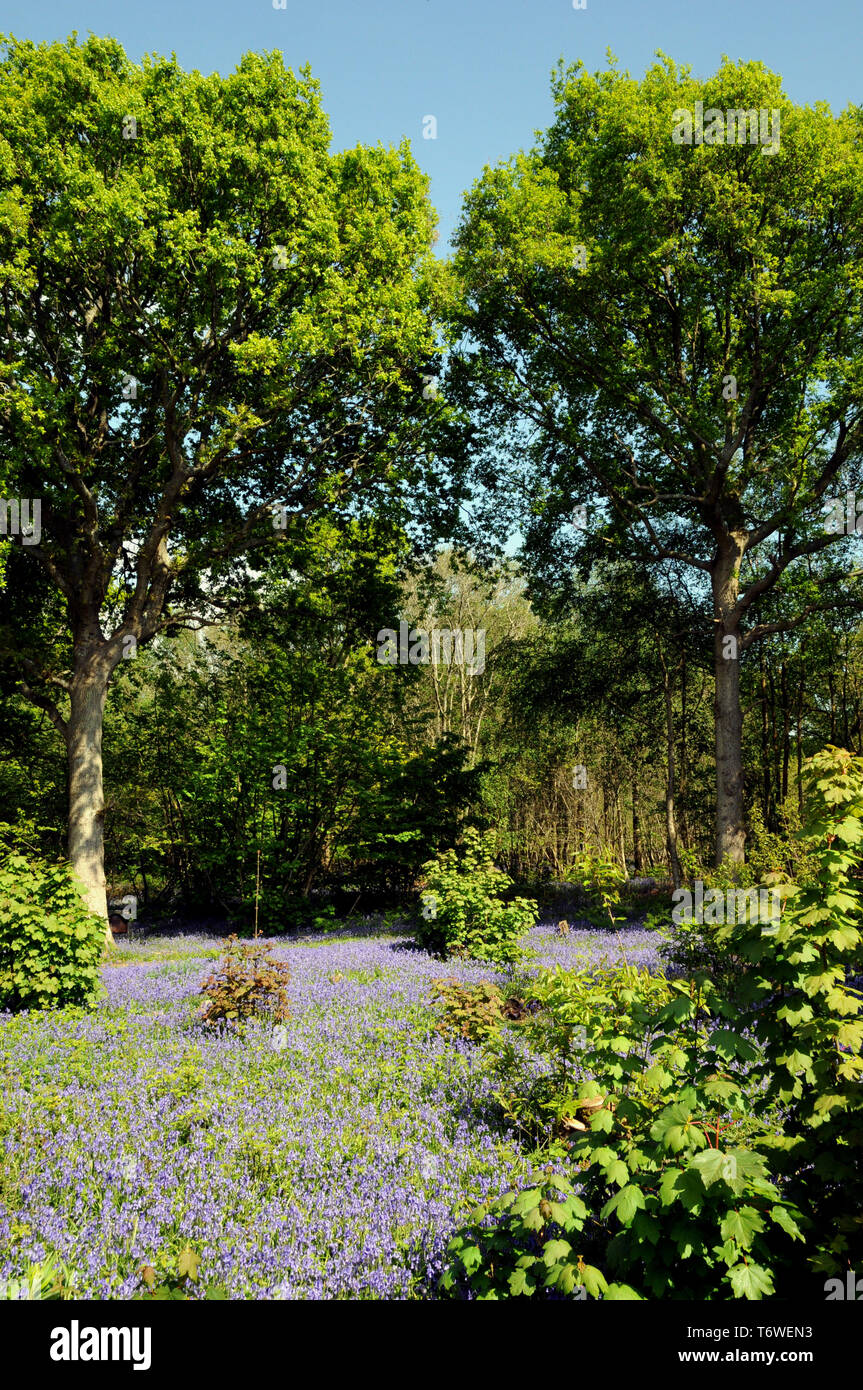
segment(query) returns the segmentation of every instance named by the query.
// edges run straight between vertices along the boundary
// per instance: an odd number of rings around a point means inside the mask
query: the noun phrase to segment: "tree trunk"
[[[716,827],[716,866],[728,861],[734,864],[743,863],[745,856],[745,838],[742,759],[742,714],[740,698],[740,644],[739,621],[733,611],[738,598],[739,572],[745,540],[745,535],[733,533],[720,547],[711,575],[714,606],[715,739],[717,791]]]
[[[636,876],[642,874],[643,862],[641,828],[638,800],[638,786],[637,779],[633,778],[631,786],[632,802],[633,851],[634,872]]]
[[[830,699],[830,743],[835,745],[837,741],[836,732],[836,715],[835,702],[834,681],[832,668],[828,668],[827,676]]]
[[[106,643],[100,647],[92,642],[82,642],[75,645],[75,669],[71,687],[67,739],[69,797],[68,856],[72,867],[82,882],[88,907],[104,921],[106,942],[113,940],[108,920],[104,855],[104,811],[102,745],[103,716],[109,680],[114,663],[109,657]]]
[[[625,825],[621,793],[619,786],[615,793],[615,807],[617,814],[619,838],[619,848],[622,870],[625,876],[627,876],[627,869],[625,849]]]
[[[798,688],[798,695],[796,725],[796,731],[797,783],[798,809],[802,816],[803,808],[802,750],[802,721],[803,699],[803,684],[804,676],[802,668]]]
[[[771,817],[771,789],[772,781],[771,772],[767,683],[765,670],[763,645],[759,645],[759,665],[762,721],[761,742],[762,778],[763,782],[762,801],[762,808],[764,824],[769,826]]]
[[[665,821],[667,849],[671,871],[673,888],[677,889],[681,886],[682,877],[678,851],[678,841],[675,812],[676,778],[675,747],[675,734],[673,708],[673,693],[667,668],[661,652],[658,652],[663,669],[663,684],[666,720],[667,775],[665,805]]]
[[[782,767],[781,799],[784,807],[788,795],[788,780],[790,756],[790,710],[787,669],[785,661],[781,667],[781,687],[783,718]]]

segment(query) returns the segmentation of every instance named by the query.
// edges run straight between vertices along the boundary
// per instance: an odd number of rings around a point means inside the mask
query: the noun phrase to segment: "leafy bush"
[[[474,985],[465,985],[456,980],[434,980],[431,985],[441,1010],[437,1031],[443,1033],[454,1031],[473,1041],[478,1041],[500,1030],[503,1013],[503,994],[497,985],[484,981]]]
[[[290,1016],[286,993],[290,972],[289,965],[271,959],[272,943],[259,941],[243,942],[231,935],[220,959],[199,991],[210,999],[201,1010],[202,1021],[208,1024],[228,1023],[241,1029],[250,1017],[257,1015],[280,1023]]]
[[[624,1277],[639,1296],[694,1299],[759,1298],[788,1295],[812,1270],[836,1274],[863,1263],[861,1151],[863,1147],[863,990],[863,938],[857,877],[863,857],[863,758],[829,747],[807,764],[807,817],[796,855],[806,871],[790,893],[779,921],[734,922],[711,927],[710,947],[726,972],[730,958],[742,966],[733,1003],[689,959],[687,979],[658,981],[641,972],[585,978],[563,972],[542,977],[536,989],[544,1009],[525,1031],[551,1065],[547,1075],[504,1107],[523,1129],[555,1115],[570,1121],[545,1132],[549,1156],[569,1155],[580,1176],[579,1207],[570,1209],[571,1229],[590,1242],[604,1271]],[[524,1233],[508,1218],[495,1226],[494,1270],[508,1270],[507,1280],[489,1285],[486,1224],[475,1222],[454,1239],[450,1288],[462,1280],[481,1297],[517,1296],[526,1277],[536,1281],[537,1259],[552,1266],[572,1252],[525,1247]],[[490,1038],[511,1081],[516,1075],[513,1048]],[[503,1209],[518,1216],[538,1205],[533,1188]]]
[[[527,1004],[514,994],[508,996],[495,984],[485,981],[474,984],[464,984],[452,978],[432,981],[433,992],[440,1010],[440,1020],[437,1025],[437,1032],[457,1031],[462,1037],[478,1042],[497,1034],[505,1021],[519,1023],[527,1018],[535,1004]]]
[[[776,1115],[758,1117],[756,1088],[746,1089],[745,1065],[761,1059],[756,1047],[720,1015],[724,1005],[705,978],[674,983],[629,966],[596,971],[591,979],[575,972],[549,973],[539,981],[538,995],[546,1007],[526,1028],[526,1036],[553,1065],[522,1097],[509,1098],[508,1113],[527,1132],[533,1113],[536,1137],[555,1120],[547,1145],[550,1156],[568,1157],[579,1172],[580,1197],[590,1215],[591,1244],[607,1276],[618,1275],[640,1297],[703,1298],[759,1298],[775,1292],[773,1268],[790,1263],[792,1241],[802,1241],[805,1224],[798,1207],[782,1190],[759,1146],[776,1127]]]
[[[772,882],[804,884],[812,882],[817,874],[817,862],[803,833],[798,815],[789,801],[781,812],[783,829],[781,833],[766,830],[760,808],[754,803],[748,815],[746,860],[743,864],[727,861],[719,866],[702,864],[695,850],[679,849],[679,858],[684,881],[691,886],[700,878],[706,889],[717,888],[724,891],[733,888],[746,888]]]
[[[674,921],[669,913],[659,929],[660,942],[658,953],[669,975],[690,978],[701,972],[708,974],[716,985],[733,994],[740,982],[744,963],[717,934],[717,925],[700,922],[693,918]]]
[[[482,837],[470,827],[464,834],[464,848],[460,857],[456,850],[447,850],[425,866],[426,886],[422,921],[417,931],[417,939],[430,953],[442,956],[468,957],[502,963],[517,961],[521,953],[519,940],[536,922],[538,910],[534,902],[518,897],[506,903],[502,895],[512,888],[512,880],[494,864],[494,835],[489,833]]]
[[[509,1193],[488,1208],[476,1210],[470,1223],[450,1240],[440,1290],[444,1296],[494,1300],[511,1297],[632,1299],[639,1296],[625,1285],[608,1285],[600,1270],[584,1262],[581,1254],[575,1254],[571,1236],[581,1245],[588,1210],[567,1179],[550,1171],[543,1175],[539,1185],[518,1193]]]
[[[77,879],[68,865],[29,860],[14,852],[0,860],[0,1009],[13,1011],[74,1006],[93,1008],[100,994],[100,967],[105,945],[105,928],[103,922],[88,910]]]
[[[585,1129],[584,1108],[594,1109],[598,1088],[591,1084],[592,1073],[587,1062],[593,1049],[608,1032],[614,1039],[643,1037],[645,1049],[649,1046],[651,1015],[672,996],[665,978],[628,963],[592,965],[576,971],[565,971],[561,967],[541,972],[531,984],[528,1014],[522,1029],[530,1054],[544,1057],[549,1067],[537,1077],[532,1063],[506,1043],[495,1047],[500,1084],[497,1094],[507,1120],[517,1128],[525,1141],[535,1144],[556,1136],[568,1149],[572,1134]]]
[[[643,923],[644,931],[660,931],[668,926],[671,920],[671,905],[669,900],[668,904],[663,904],[659,906],[655,906],[648,911]]]
[[[583,891],[587,900],[589,919],[597,926],[612,926],[625,918],[617,913],[621,900],[621,893],[626,877],[625,872],[609,852],[595,855],[585,851],[577,857],[564,876],[566,881],[576,883]]]
[[[860,930],[861,900],[857,884],[863,853],[863,758],[830,746],[807,762],[807,818],[799,837],[812,869],[786,905],[779,924],[728,924],[718,934],[749,964],[742,991],[752,1007],[767,1066],[764,1101],[782,1108],[784,1130],[770,1141],[773,1157],[800,1206],[817,1214],[818,1243],[813,1263],[818,1270],[833,1274],[846,1267],[863,1268],[863,1167],[860,1162],[863,1151],[863,991],[863,935]]]
[[[747,832],[747,862],[754,880],[769,882],[772,877],[777,881],[805,884],[812,881],[818,870],[817,860],[805,838],[799,815],[793,802],[788,800],[779,811],[782,827],[781,833],[768,831],[764,825],[762,813],[757,803],[753,804],[749,812]]]

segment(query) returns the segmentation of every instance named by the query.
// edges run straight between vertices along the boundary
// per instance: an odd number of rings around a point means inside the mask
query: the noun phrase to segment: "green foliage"
[[[150,1099],[168,1098],[175,1102],[185,1102],[197,1095],[203,1087],[205,1076],[198,1054],[186,1054],[177,1067],[169,1070],[159,1069],[148,1086],[148,1095]]]
[[[863,759],[829,746],[806,764],[807,814],[800,841],[818,868],[791,896],[778,924],[728,924],[718,933],[747,963],[744,997],[754,1006],[758,1035],[764,1049],[767,1083],[765,1099],[782,1106],[784,1131],[772,1141],[775,1158],[801,1206],[817,1213],[818,1243],[816,1267],[832,1274],[846,1264],[863,1266],[863,1229],[858,1214],[863,1208],[863,1099],[861,1095],[863,1026],[863,941],[858,881],[863,854]]]
[[[669,901],[668,903],[652,907],[648,912],[643,922],[644,930],[651,931],[659,931],[667,926],[670,918],[671,906]]]
[[[370,640],[385,613],[396,610],[400,594],[390,572],[399,560],[398,539],[371,524],[326,522],[308,522],[303,547],[269,563],[267,589],[239,623],[201,646],[177,642],[170,653],[144,651],[117,675],[120,699],[107,710],[109,783],[128,790],[112,813],[108,844],[110,864],[158,889],[172,888],[187,906],[221,909],[240,930],[253,926],[260,850],[259,927],[268,935],[326,925],[314,919],[331,912],[320,895],[338,891],[341,906],[410,893],[425,859],[454,843],[477,777],[465,768],[466,751],[449,736],[428,742],[407,703],[417,672],[378,663]],[[394,722],[404,735],[392,738]]]
[[[747,860],[741,865],[728,861],[717,867],[705,866],[694,851],[681,850],[679,856],[682,870],[691,889],[699,879],[705,894],[712,888],[726,894],[734,890],[751,888],[766,892],[769,908],[771,891],[779,894],[783,903],[793,894],[795,884],[811,883],[817,872],[817,863],[805,844],[795,817],[789,808],[784,817],[785,828],[782,834],[766,830],[758,805],[751,808]],[[728,934],[719,934],[719,923],[682,917],[675,922],[669,909],[663,920],[654,919],[650,924],[660,926],[660,955],[667,969],[676,974],[706,973],[729,996],[737,996],[746,970],[745,959],[735,948]]]
[[[99,970],[105,945],[103,923],[87,909],[73,871],[66,865],[26,859],[15,852],[0,859],[0,1009],[10,1010],[58,1008],[70,1005],[93,1008],[100,994]]]
[[[259,930],[269,935],[278,935],[307,931],[324,933],[336,930],[339,925],[335,913],[335,907],[331,904],[317,906],[294,892],[270,886],[262,887],[258,918]],[[254,914],[253,904],[249,902],[239,909],[232,919],[242,918],[235,931],[238,937],[248,939],[254,935],[253,921],[248,921]]]
[[[755,884],[755,873],[748,863],[734,863],[726,862],[718,866],[707,865],[703,863],[694,849],[679,847],[678,856],[684,882],[692,887],[697,880],[701,880],[706,889],[714,887],[723,891],[735,887],[749,887]]]
[[[581,1221],[590,1213],[593,1243],[603,1268],[622,1277],[644,1297],[754,1300],[783,1294],[811,1268],[833,1274],[862,1260],[860,1159],[863,1137],[861,1089],[863,1026],[861,903],[856,883],[863,841],[863,759],[831,746],[807,764],[807,814],[799,854],[809,864],[805,883],[791,888],[779,922],[736,922],[712,927],[712,950],[729,951],[742,968],[733,1005],[690,960],[688,978],[668,981],[633,972],[602,973],[595,979],[559,972],[541,977],[535,990],[543,1010],[524,1027],[533,1047],[551,1063],[547,1076],[513,1096],[500,1092],[508,1116],[526,1131],[533,1112],[536,1138],[544,1126],[550,1153],[568,1152],[580,1176]],[[475,1225],[456,1239],[460,1276],[488,1289]],[[521,1234],[506,1227],[503,1259],[524,1260]],[[513,1050],[490,1038],[506,1077],[516,1077]],[[556,1120],[548,1140],[548,1115]]]
[[[537,920],[538,911],[535,903],[520,897],[505,902],[503,896],[512,886],[512,880],[494,864],[495,836],[490,832],[482,836],[476,829],[468,828],[464,834],[464,846],[460,855],[456,850],[447,850],[425,866],[426,888],[423,895],[424,911],[429,913],[417,930],[417,940],[432,953],[444,956],[468,957],[503,963],[514,963],[521,954],[519,940]]]
[[[543,1047],[538,1022],[534,1036],[542,1051],[555,1061],[550,1095],[539,1098],[538,1109],[545,1118],[550,1111],[562,1118],[553,1133],[566,1135],[565,1145],[580,1176],[580,1193],[594,1221],[594,1239],[603,1267],[628,1281],[640,1296],[682,1298],[758,1298],[774,1292],[773,1265],[788,1259],[790,1242],[802,1239],[803,1219],[799,1209],[781,1190],[756,1144],[768,1132],[747,1092],[743,1069],[760,1058],[756,1047],[718,1015],[723,1006],[706,979],[670,983],[628,967],[591,983],[562,972],[541,982],[539,995],[551,1013]],[[576,1028],[581,1030],[576,1049],[570,1042]]]
[[[812,853],[801,833],[802,828],[799,814],[791,802],[786,800],[781,809],[781,831],[771,831],[766,828],[761,807],[754,801],[749,810],[747,833],[747,863],[754,881],[769,883],[774,881],[802,884],[811,882],[818,871],[817,859]]]
[[[564,876],[566,881],[579,884],[588,899],[590,920],[597,926],[613,925],[624,919],[623,915],[616,915],[616,909],[620,906],[621,890],[627,877],[620,865],[608,851],[596,854],[586,851],[576,857]]]
[[[219,961],[199,991],[209,997],[201,1012],[202,1022],[212,1025],[226,1023],[241,1029],[252,1016],[260,1016],[278,1023],[290,1017],[286,992],[291,971],[288,964],[271,959],[272,943],[259,941],[243,942],[231,935]]]
[[[544,1120],[552,1112],[580,1175],[582,1197],[593,1214],[602,1263],[647,1297],[757,1297],[772,1290],[768,1238],[761,1235],[771,1224],[787,1235],[799,1234],[799,1214],[783,1197],[769,1175],[765,1158],[752,1152],[753,1136],[761,1132],[738,1075],[740,1066],[758,1057],[751,1043],[712,1015],[707,1001],[720,1008],[708,980],[672,983],[630,967],[599,971],[593,979],[561,971],[540,980],[538,994],[546,1009],[528,1028],[538,1049],[552,1060],[551,1086],[544,1095],[530,1097]]]
[[[764,607],[782,636],[831,603],[834,634],[843,609],[860,614],[851,535],[825,532],[822,497],[861,487],[860,442],[842,434],[861,379],[863,308],[858,256],[823,255],[836,236],[857,248],[863,229],[863,156],[855,107],[835,116],[825,103],[796,106],[782,89],[781,77],[758,62],[723,59],[716,72],[701,77],[662,54],[637,80],[611,60],[603,72],[561,63],[552,80],[555,118],[530,149],[486,169],[468,194],[454,242],[452,317],[466,344],[452,354],[452,386],[476,413],[477,478],[495,477],[501,536],[518,520],[531,595],[550,612],[577,610],[606,554],[632,556],[637,572],[665,567],[670,554],[681,567],[674,588],[693,595],[680,605],[684,633],[707,635],[745,611],[749,638],[766,636],[758,616]],[[697,101],[722,111],[773,110],[783,133],[768,157],[752,143],[680,144],[671,137],[681,110],[692,112]],[[792,700],[783,688],[784,722],[774,713],[775,775],[764,728],[764,773],[787,790]],[[799,683],[798,734],[817,705]],[[713,710],[716,733],[727,728],[724,691]],[[703,768],[685,768],[686,792],[704,775]],[[622,608],[618,627],[634,626],[629,603]],[[810,390],[810,364],[817,360],[820,389]],[[707,797],[689,823],[707,820]],[[743,773],[735,737],[734,777]],[[584,507],[584,521],[573,525],[573,507]],[[662,659],[669,677],[677,660]]]
[[[278,554],[287,573],[304,574],[309,524],[325,516],[335,530],[375,526],[374,556],[389,561],[421,499],[441,489],[432,451],[450,411],[423,396],[423,376],[444,350],[431,303],[435,214],[408,142],[332,151],[329,124],[311,71],[292,72],[278,53],[246,53],[228,75],[183,72],[175,57],[150,56],[136,65],[113,38],[71,36],[65,43],[2,39],[0,58],[0,278],[11,298],[0,371],[0,469],[3,495],[44,499],[41,546],[15,545],[4,559],[0,604],[0,687],[13,683],[59,726],[66,694],[89,682],[102,693],[123,659],[200,618],[234,615],[260,594]],[[226,858],[232,830],[225,791],[237,769],[227,760],[207,765],[190,738],[184,752],[202,771],[181,784],[182,805],[160,805],[156,787],[142,805],[128,798],[138,844],[119,852],[142,872],[162,858],[203,782],[210,783],[202,816]],[[327,849],[308,791],[299,801],[304,825],[282,827],[318,869]],[[242,750],[247,789],[270,786],[279,749],[261,737],[255,762]],[[296,720],[293,752],[314,783],[317,729]],[[338,753],[325,759],[329,794],[346,814],[354,800],[338,783]],[[423,507],[426,543],[459,504]],[[361,740],[364,793],[374,788],[374,736]],[[82,400],[99,427],[79,429]],[[184,741],[168,710],[166,742]],[[197,852],[206,865],[206,831],[198,827]],[[162,814],[152,833],[146,815],[155,802]],[[101,754],[95,734],[88,736],[88,758]],[[230,744],[232,721],[226,716],[219,733]],[[77,725],[81,704],[75,697],[68,718]],[[360,566],[369,557],[353,533]],[[414,790],[426,790],[415,765]],[[436,810],[437,788],[424,797]]]
[[[497,1047],[501,1085],[497,1093],[506,1117],[528,1142],[539,1143],[551,1136],[568,1144],[573,1134],[585,1128],[585,1118],[601,1093],[589,1078],[595,1077],[586,1060],[597,1052],[605,1057],[602,1072],[607,1087],[619,1083],[621,1073],[613,1050],[618,1042],[627,1040],[645,1056],[650,1046],[652,1013],[670,999],[670,987],[662,975],[625,963],[590,966],[578,971],[553,970],[541,972],[528,989],[533,1003],[539,1006],[536,1012],[529,1011],[521,1028],[532,1054],[539,1054],[548,1062],[548,1069],[525,1085],[522,1061],[510,1047]]]
[[[669,974],[690,977],[700,972],[706,973],[719,986],[733,993],[739,984],[742,961],[740,957],[731,952],[717,934],[717,926],[687,917],[675,922],[668,912],[659,928],[660,941],[659,955]]]
[[[468,1225],[455,1234],[447,1246],[447,1264],[439,1284],[444,1297],[475,1297],[481,1300],[528,1297],[582,1300],[586,1298],[631,1299],[639,1296],[625,1285],[609,1285],[599,1269],[586,1263],[577,1249],[584,1246],[588,1209],[567,1179],[550,1170],[541,1176],[540,1184],[517,1193],[509,1193],[489,1207],[477,1210]]]

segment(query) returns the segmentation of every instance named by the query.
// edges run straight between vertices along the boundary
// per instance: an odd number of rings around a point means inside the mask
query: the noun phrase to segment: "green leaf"
[[[515,1297],[532,1295],[536,1288],[536,1283],[524,1268],[517,1268],[509,1277],[508,1283],[511,1295]]]
[[[603,1274],[594,1266],[587,1264],[579,1265],[577,1276],[580,1283],[585,1289],[589,1297],[599,1299],[606,1293],[608,1286]]]
[[[610,1132],[613,1127],[614,1121],[614,1116],[610,1109],[606,1108],[596,1112],[591,1121],[590,1125],[590,1129],[595,1132]]]
[[[804,1236],[798,1224],[787,1208],[780,1205],[775,1205],[770,1208],[769,1214],[772,1220],[794,1239],[803,1240]]]
[[[616,1159],[607,1165],[603,1172],[608,1184],[615,1183],[622,1188],[628,1182],[629,1176],[629,1171],[626,1164],[622,1160]]]
[[[572,1251],[572,1246],[568,1241],[561,1239],[555,1239],[546,1242],[543,1249],[542,1262],[548,1266],[566,1260]]]
[[[629,1184],[616,1193],[602,1209],[603,1219],[615,1212],[622,1225],[627,1225],[631,1222],[637,1211],[645,1206],[645,1198],[642,1190],[633,1184]]]
[[[729,1028],[719,1028],[710,1035],[708,1042],[722,1058],[732,1060],[738,1057],[744,1060],[754,1060],[758,1055],[757,1049],[747,1040]]]
[[[178,1259],[178,1271],[180,1278],[185,1277],[193,1282],[197,1281],[200,1257],[188,1244],[181,1252]]]
[[[741,1263],[729,1269],[727,1277],[732,1286],[735,1297],[751,1300],[757,1300],[775,1293],[771,1272],[760,1265]]]
[[[758,1211],[750,1206],[745,1206],[738,1209],[729,1211],[721,1222],[720,1229],[721,1234],[725,1240],[732,1240],[745,1249],[749,1249],[756,1234],[765,1229],[765,1223]]]

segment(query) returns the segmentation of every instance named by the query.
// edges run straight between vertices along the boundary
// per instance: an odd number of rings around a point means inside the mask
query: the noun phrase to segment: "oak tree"
[[[104,916],[102,724],[107,692],[116,666],[157,635],[212,621],[240,602],[277,541],[289,544],[310,515],[386,514],[399,526],[432,467],[423,450],[424,421],[434,407],[422,393],[438,344],[426,283],[435,224],[426,182],[407,149],[361,148],[333,154],[318,88],[307,69],[295,76],[277,55],[246,55],[230,76],[183,71],[172,57],[132,63],[113,39],[63,43],[5,42],[0,63],[0,491],[40,504],[40,533],[7,537],[0,628],[1,658],[19,673],[21,691],[48,715],[67,746],[69,805],[68,852],[93,910]]]

